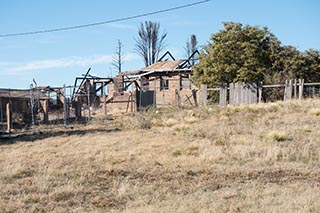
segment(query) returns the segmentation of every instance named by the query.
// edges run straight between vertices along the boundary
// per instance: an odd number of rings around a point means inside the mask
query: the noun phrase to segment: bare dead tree
[[[191,55],[192,54],[191,51],[191,45],[189,39],[186,41],[186,44],[185,49],[184,47],[186,54],[185,52],[185,57],[188,59]]]
[[[198,42],[196,37],[193,33],[190,38],[190,40],[188,39],[186,43],[186,48],[185,46],[186,54],[187,58],[190,58],[193,53],[198,49]],[[194,55],[191,59],[192,66],[193,64],[194,66],[195,62],[196,59]]]
[[[160,33],[160,24],[155,22],[149,21],[144,22],[146,23],[141,23],[140,27],[138,29],[138,36],[139,37],[135,38],[136,44],[135,50],[142,58],[145,64],[145,66],[148,66],[156,62],[160,53],[163,49],[165,45],[165,39],[167,35],[166,31],[161,34]]]
[[[112,59],[112,64],[116,69],[118,72],[119,74],[122,70],[122,66],[124,62],[124,55],[122,50],[123,46],[122,42],[119,40],[118,39],[117,47],[114,53],[115,54]]]

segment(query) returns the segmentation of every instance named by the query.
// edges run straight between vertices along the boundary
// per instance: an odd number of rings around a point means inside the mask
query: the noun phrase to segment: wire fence
[[[88,122],[91,118],[92,112],[100,108],[101,96],[106,96],[105,91],[98,97],[92,92],[92,88],[88,87],[88,91],[79,92],[75,97],[74,93],[76,86],[50,87],[35,87],[31,84],[29,89],[22,90],[12,89],[0,89],[0,125],[1,137],[10,136],[14,130],[21,129],[34,131],[36,127],[42,124],[62,124],[65,126],[77,123],[81,123]]]

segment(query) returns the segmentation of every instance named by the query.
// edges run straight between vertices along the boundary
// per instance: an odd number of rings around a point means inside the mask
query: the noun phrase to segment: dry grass
[[[318,200],[320,196],[320,122],[318,112],[320,100],[309,100],[301,102],[292,102],[233,107],[214,107],[202,109],[176,111],[172,109],[158,109],[132,116],[121,116],[108,121],[96,119],[88,126],[75,126],[71,129],[41,130],[41,134],[14,139],[13,144],[0,144],[0,212],[117,212],[121,211],[134,212],[320,212],[320,204]]]

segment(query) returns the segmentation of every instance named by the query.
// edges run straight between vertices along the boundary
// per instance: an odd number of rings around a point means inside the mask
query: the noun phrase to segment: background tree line
[[[210,87],[218,87],[221,83],[242,82],[258,82],[262,81],[265,84],[275,84],[284,83],[286,79],[303,78],[307,82],[320,82],[320,51],[315,49],[310,49],[303,52],[292,46],[282,45],[280,40],[265,27],[252,26],[231,22],[224,22],[224,29],[216,33],[212,34],[209,42],[201,48],[199,62],[194,68],[193,80],[197,85],[206,84]],[[145,66],[149,66],[157,61],[159,56],[165,47],[165,40],[167,36],[167,31],[161,32],[159,23],[150,21],[146,21],[138,26],[138,35],[135,39],[135,52],[139,54],[143,60]],[[195,35],[191,35],[187,41],[185,49],[187,59],[198,47],[198,42]],[[115,53],[114,64],[118,71],[121,72],[121,66],[123,62],[122,43],[118,40],[118,46]],[[193,65],[198,58],[192,58],[191,61]]]
[[[256,26],[243,25],[239,23],[230,22],[226,22],[223,29],[211,36],[210,41],[207,45],[203,46],[200,56],[200,62],[195,67],[193,79],[199,85],[203,83],[211,87],[216,87],[223,83],[228,83],[240,81],[243,82],[257,82],[262,81],[266,84],[271,84],[284,83],[285,79],[304,78],[306,82],[320,82],[320,55],[319,50],[311,49],[302,52],[291,46],[282,45],[278,38],[274,35],[265,27],[261,28]]]

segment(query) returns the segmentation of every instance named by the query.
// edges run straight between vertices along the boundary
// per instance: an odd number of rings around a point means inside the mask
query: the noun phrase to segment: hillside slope
[[[233,107],[215,107],[200,109],[175,111],[171,109],[153,110],[133,116],[120,116],[106,122],[97,118],[89,125],[63,129],[42,129],[41,133],[27,137],[15,138],[11,144],[1,142],[0,148],[0,212],[116,212],[125,210],[129,212],[295,212],[320,212],[320,178],[320,100],[308,100],[300,102],[280,102],[269,104]]]

